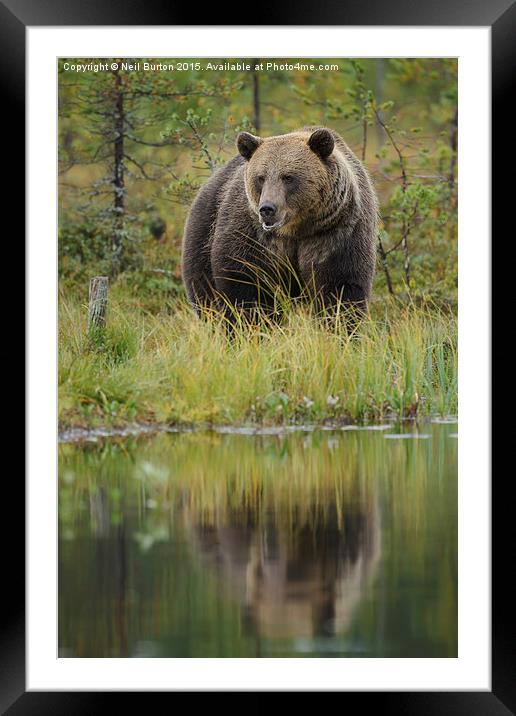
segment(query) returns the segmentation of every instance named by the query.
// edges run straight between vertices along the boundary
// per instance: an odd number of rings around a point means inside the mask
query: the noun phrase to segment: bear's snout
[[[262,219],[265,224],[273,223],[277,211],[277,207],[273,202],[266,201],[261,204],[259,208],[259,212]]]

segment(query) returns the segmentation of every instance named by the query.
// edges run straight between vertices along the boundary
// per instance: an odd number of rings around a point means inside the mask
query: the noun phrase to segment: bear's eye
[[[284,175],[281,177],[284,182],[288,184],[288,183],[292,183],[294,181],[294,177],[291,175]]]
[[[265,178],[264,176],[260,176],[256,177],[256,182],[258,186],[262,186],[264,184]]]

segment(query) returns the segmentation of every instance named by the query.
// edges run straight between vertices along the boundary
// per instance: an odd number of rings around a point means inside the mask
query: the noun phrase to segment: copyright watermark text
[[[280,71],[297,72],[338,71],[340,68],[338,64],[330,63],[315,64],[298,61],[287,61],[265,60],[257,62],[243,61],[233,62],[189,61],[185,60],[169,62],[141,61],[108,61],[95,63],[71,62],[65,61],[62,66],[63,70],[68,72],[83,73],[116,72],[120,71],[127,72],[180,72],[185,71],[238,72],[246,71],[265,72],[276,72]]]

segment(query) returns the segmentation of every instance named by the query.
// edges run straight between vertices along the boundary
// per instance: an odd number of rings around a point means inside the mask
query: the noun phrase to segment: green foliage
[[[60,223],[58,235],[59,276],[67,276],[74,275],[79,279],[83,278],[82,272],[86,266],[96,265],[100,267],[109,257],[110,244],[109,238],[96,223],[88,220],[76,223],[72,221],[63,219]]]
[[[150,217],[147,222],[146,225],[151,235],[157,240],[162,239],[165,234],[166,230],[166,222],[159,215],[155,214]]]
[[[95,221],[91,218],[75,223],[73,218],[69,217],[60,222],[58,237],[59,277],[68,286],[76,285],[80,282],[87,282],[91,276],[109,274],[112,261],[112,232],[109,226],[101,220]],[[131,272],[140,271],[143,266],[143,259],[142,244],[144,237],[143,230],[139,229],[138,233],[133,240],[127,242],[120,268],[122,272]]]

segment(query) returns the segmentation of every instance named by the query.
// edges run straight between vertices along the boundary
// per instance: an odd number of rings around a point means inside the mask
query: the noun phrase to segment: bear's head
[[[240,133],[237,139],[237,149],[247,162],[245,173],[245,187],[251,209],[256,213],[264,230],[287,236],[295,233],[296,226],[313,216],[321,213],[324,197],[331,193],[332,185],[330,168],[332,155],[334,148],[334,137],[328,129],[319,128],[313,131],[308,130],[267,138],[261,138],[246,132]]]

